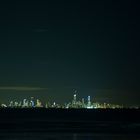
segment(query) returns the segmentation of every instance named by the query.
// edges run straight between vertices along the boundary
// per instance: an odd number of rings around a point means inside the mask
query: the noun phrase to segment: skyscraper
[[[88,96],[87,101],[87,108],[93,108],[92,104],[91,106],[90,96]]]

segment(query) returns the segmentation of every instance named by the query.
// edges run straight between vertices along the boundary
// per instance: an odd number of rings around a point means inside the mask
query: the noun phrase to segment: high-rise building
[[[90,96],[88,96],[88,106],[90,106],[91,105]]]
[[[87,101],[87,108],[89,109],[94,107],[91,105],[90,96],[88,96]]]
[[[14,105],[13,101],[10,101],[9,107],[13,107]]]
[[[29,107],[28,102],[28,100],[27,99],[23,99],[23,103],[22,107]]]
[[[73,99],[74,103],[76,103],[76,94],[74,94],[74,98]]]
[[[43,107],[41,102],[38,98],[36,102],[36,107]]]
[[[35,107],[34,98],[35,97],[31,97],[30,103],[30,107]]]
[[[72,106],[74,108],[76,108],[77,101],[76,96],[76,94],[73,95]]]
[[[83,97],[82,100],[82,108],[85,108],[85,102]]]

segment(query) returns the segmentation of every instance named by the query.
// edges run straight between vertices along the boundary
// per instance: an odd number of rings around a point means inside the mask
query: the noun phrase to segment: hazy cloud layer
[[[8,90],[21,91],[34,91],[41,90],[45,90],[47,88],[35,87],[16,87],[12,86],[14,87],[10,86],[8,87],[4,86],[6,87],[0,87],[0,90]]]

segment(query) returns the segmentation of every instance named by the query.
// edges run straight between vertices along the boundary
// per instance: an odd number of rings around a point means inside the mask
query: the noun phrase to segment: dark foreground
[[[7,109],[0,109],[0,139],[6,138],[13,139],[40,139],[64,139],[81,140],[85,138],[92,139],[102,139],[115,140],[119,139],[123,140],[127,139],[140,140],[140,110],[125,109],[109,110],[95,110],[77,109],[79,110],[73,109],[69,110],[65,109],[47,109],[43,108],[37,109],[36,108],[32,109],[11,109],[5,108]]]

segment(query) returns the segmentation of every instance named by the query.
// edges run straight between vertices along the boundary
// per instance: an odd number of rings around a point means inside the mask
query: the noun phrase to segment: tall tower
[[[88,96],[88,104],[92,103],[90,101],[90,96]]]
[[[76,98],[78,97],[76,97],[77,95],[76,96],[77,90],[74,91],[73,99],[73,103],[76,104],[77,100]]]
[[[88,96],[87,101],[87,108],[92,108],[90,98],[90,96]]]
[[[76,103],[76,94],[74,94],[73,99],[74,103]]]
[[[77,91],[75,89],[72,102],[72,107],[74,107],[75,109],[77,102],[77,94],[76,96]]]

